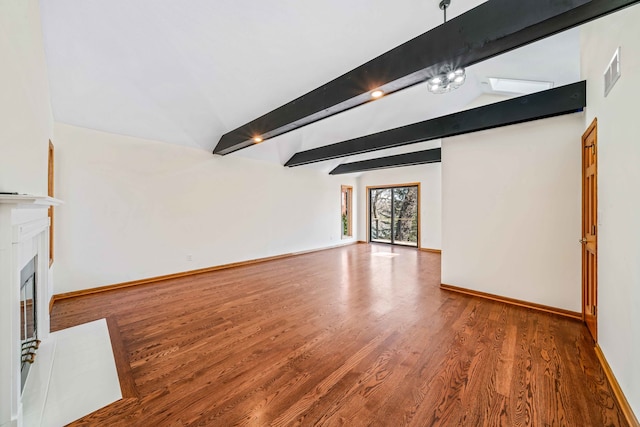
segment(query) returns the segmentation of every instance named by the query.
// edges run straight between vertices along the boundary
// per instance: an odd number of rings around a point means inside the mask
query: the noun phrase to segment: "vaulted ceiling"
[[[41,10],[54,116],[57,121],[103,131],[151,139],[197,148],[211,152],[223,134],[327,82],[385,52],[442,23],[443,17],[436,0],[327,0],[320,2],[305,2],[293,0],[192,0],[185,2],[162,0],[123,1],[41,0]],[[469,67],[467,81],[463,87],[449,94],[433,95],[421,84],[231,154],[283,164],[296,152],[455,112],[478,103],[506,99],[503,94],[492,94],[486,83],[488,77],[551,81],[557,86],[579,81],[579,31],[574,29]],[[440,146],[438,140],[304,166],[329,171],[340,163]],[[478,0],[453,0],[447,18],[456,16],[482,3]]]

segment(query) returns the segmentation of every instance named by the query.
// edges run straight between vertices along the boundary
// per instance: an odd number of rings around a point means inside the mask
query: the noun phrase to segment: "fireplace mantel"
[[[28,260],[37,254],[37,291],[40,296],[37,303],[38,329],[39,338],[46,338],[49,333],[49,313],[48,309],[49,291],[49,219],[47,215],[47,207],[61,205],[60,200],[45,196],[29,195],[11,195],[1,194],[0,199],[0,367],[0,427],[21,427],[23,419],[22,398],[20,388],[20,270]]]
[[[59,206],[63,201],[47,196],[40,196],[24,194],[22,195],[12,195],[0,194],[0,204],[11,204],[13,209],[40,209],[47,208],[50,206]]]

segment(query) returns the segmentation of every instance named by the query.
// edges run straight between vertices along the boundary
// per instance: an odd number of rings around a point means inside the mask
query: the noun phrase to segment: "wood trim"
[[[419,182],[413,182],[409,183],[394,184],[378,185],[366,186],[367,191],[370,189],[380,189],[385,188],[402,187],[413,186],[417,186],[419,187],[421,183]]]
[[[48,196],[54,198],[54,147],[50,139],[49,141],[48,150]],[[54,261],[54,207],[50,206],[48,209],[48,216],[50,220],[49,237],[49,266],[50,268]]]
[[[365,189],[364,198],[365,196],[365,243],[369,244],[370,243],[370,208],[371,210],[370,203],[370,193],[369,191],[371,187],[367,186]]]
[[[441,254],[442,251],[440,249],[424,248],[419,248],[420,251],[432,253]]]
[[[640,427],[640,423],[635,415],[618,382],[599,345],[596,342],[595,347],[596,355],[599,361],[615,396],[617,402],[630,427]]]
[[[50,298],[49,307],[49,314],[51,314],[55,300],[55,295]]]
[[[120,289],[136,286],[149,284],[166,280],[186,277],[215,271],[245,266],[292,257],[333,249],[356,244],[358,242],[352,242],[348,243],[322,248],[296,252],[261,258],[215,266],[199,269],[159,276],[115,284],[92,288],[54,295],[51,299],[56,301],[66,299],[95,294]]]
[[[131,366],[129,362],[128,354],[124,346],[120,333],[119,326],[115,317],[109,315],[106,320],[110,337],[111,344],[121,389],[122,398],[138,398],[139,396],[131,370]]]
[[[598,120],[596,116],[580,139],[581,147],[581,197],[581,238],[586,238],[586,231],[587,214],[585,210],[587,189],[585,187],[585,154],[584,145],[586,137],[592,132],[594,132],[594,141],[596,153],[594,166],[595,168],[595,179],[596,183],[595,192],[594,203],[596,207],[595,216],[596,232],[594,245],[595,247],[595,273],[592,279],[595,282],[597,296],[597,271],[598,259],[597,253],[598,249],[598,232],[597,211],[598,203],[597,190],[598,168],[597,150],[598,148],[598,135],[597,130]],[[581,267],[582,312],[582,320],[587,326],[591,334],[591,327],[588,323],[587,312],[587,273],[586,269],[588,256],[586,247],[581,247],[582,262]],[[593,339],[597,344],[597,297],[596,295],[596,310]]]
[[[454,286],[442,283],[439,287],[443,290],[455,292],[486,299],[522,307],[554,314],[565,317],[571,318],[577,320],[582,321],[582,313],[544,305],[492,294]]]
[[[418,196],[417,205],[418,203],[418,214],[417,212],[418,225],[417,248],[420,249],[420,243],[422,234],[421,227],[421,182],[414,182],[410,183],[378,185],[366,186],[365,192],[366,206],[366,210],[365,214],[366,220],[366,243],[371,243],[370,240],[370,189],[379,189],[399,187],[404,187],[417,186]]]

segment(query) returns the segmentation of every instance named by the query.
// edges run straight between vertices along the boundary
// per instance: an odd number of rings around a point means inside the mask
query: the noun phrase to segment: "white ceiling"
[[[98,130],[151,139],[212,151],[223,134],[315,88],[441,23],[443,18],[437,0],[326,0],[319,2],[292,0],[192,0],[185,2],[162,0],[41,0],[43,29],[54,116],[57,121]],[[468,80],[461,89],[445,95],[431,95],[421,84],[232,154],[283,164],[296,152],[462,110],[488,90],[486,77],[497,77],[552,81],[558,86],[579,80],[579,31],[572,30],[467,68]],[[453,0],[447,15],[453,17],[480,4],[483,0]],[[378,152],[306,166],[328,171],[340,163],[381,156]],[[383,151],[392,154],[438,145],[438,141]]]

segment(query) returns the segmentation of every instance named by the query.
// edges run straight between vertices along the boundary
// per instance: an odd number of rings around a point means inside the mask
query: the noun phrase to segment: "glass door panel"
[[[417,246],[417,236],[418,232],[417,215],[418,206],[417,204],[418,194],[417,187],[398,187],[393,189],[393,208],[394,212],[393,237],[393,243],[402,245]]]
[[[374,242],[392,243],[392,189],[372,189],[370,195],[370,205],[371,209],[370,216],[370,240]]]
[[[369,196],[370,213],[369,211],[370,225],[369,236],[371,242],[386,243],[417,247],[418,243],[418,186],[403,186],[401,187],[379,188],[370,189]]]

